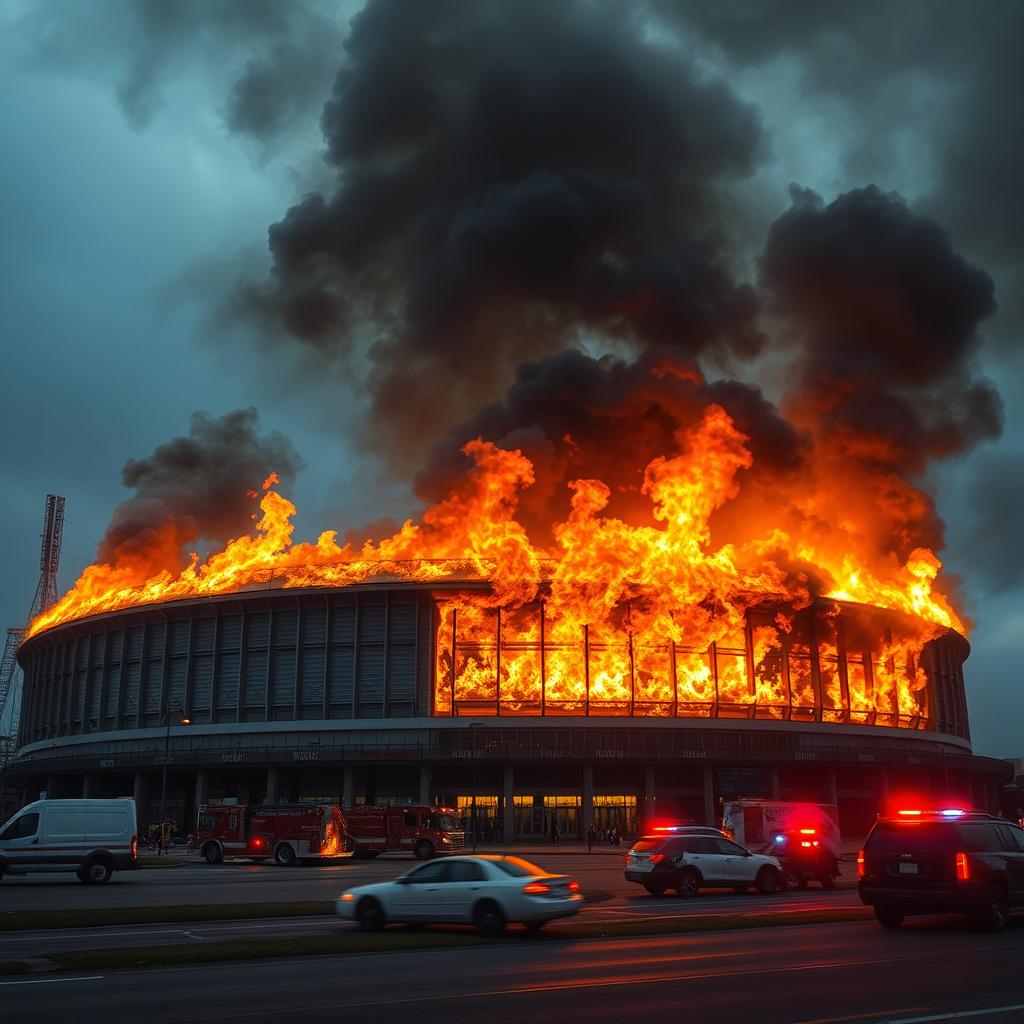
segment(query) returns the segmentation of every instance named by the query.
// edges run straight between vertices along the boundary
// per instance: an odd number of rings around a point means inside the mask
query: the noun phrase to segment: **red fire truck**
[[[211,864],[217,864],[227,857],[244,857],[259,862],[272,858],[278,865],[289,866],[300,860],[352,857],[353,853],[343,813],[338,805],[298,804],[251,805],[227,804],[223,805],[205,805],[200,808],[193,847]]]
[[[344,810],[350,838],[354,842],[355,857],[375,857],[386,851],[408,851],[419,859],[428,859],[440,853],[462,852],[465,845],[465,834],[456,809],[430,806],[378,806],[358,805]]]

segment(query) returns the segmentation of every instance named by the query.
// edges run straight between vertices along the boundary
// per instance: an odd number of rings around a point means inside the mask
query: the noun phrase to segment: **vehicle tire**
[[[664,885],[655,883],[643,883],[643,886],[649,895],[658,897],[664,895],[666,888]]]
[[[802,887],[806,888],[806,884],[799,873],[791,869],[783,868],[782,875],[782,887],[786,890],[795,890]]]
[[[758,892],[763,895],[774,895],[780,891],[782,884],[782,879],[779,871],[772,867],[766,866],[761,869],[758,874],[755,883]]]
[[[823,890],[833,890],[835,883],[835,879],[831,871],[827,871],[818,877],[818,880]]]
[[[382,906],[376,899],[365,898],[360,901],[356,911],[356,919],[361,930],[365,932],[373,932],[383,930],[386,924],[386,918]]]
[[[689,897],[696,896],[699,892],[701,881],[699,874],[695,871],[690,869],[683,871],[679,874],[675,888],[679,896],[684,897]]]
[[[478,934],[486,938],[497,938],[503,934],[505,927],[505,918],[500,907],[494,902],[489,899],[478,904],[474,910],[473,922]]]
[[[986,905],[971,915],[972,922],[978,927],[987,931],[1003,931],[1009,923],[1009,900],[1007,888],[1002,881],[994,881],[990,887],[988,901]]]
[[[435,854],[435,850],[433,845],[429,840],[422,839],[417,841],[414,847],[414,854],[417,859],[424,860],[431,859]]]
[[[276,850],[274,856],[275,863],[280,866],[287,867],[294,866],[297,862],[297,858],[294,850],[291,845],[284,843],[279,846]]]
[[[203,849],[203,856],[207,864],[214,865],[222,863],[223,859],[223,853],[219,845],[215,843],[210,843]]]
[[[897,909],[891,906],[881,904],[874,907],[875,916],[879,924],[886,928],[891,929],[899,928],[903,923],[905,915]]]
[[[86,862],[79,870],[78,876],[84,884],[104,884],[109,881],[113,873],[113,864],[105,858],[96,858]]]

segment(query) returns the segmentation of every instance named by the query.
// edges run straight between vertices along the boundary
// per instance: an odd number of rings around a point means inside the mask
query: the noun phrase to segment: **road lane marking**
[[[924,1024],[930,1022],[962,1019],[993,1014],[1002,1014],[1017,1011],[1024,1010],[1024,1003],[999,1007],[953,1012],[888,1020],[885,1024]]]
[[[66,978],[62,977],[0,982],[0,987],[5,987],[21,985],[31,985],[74,982],[102,980],[104,976],[83,976],[81,977]]]

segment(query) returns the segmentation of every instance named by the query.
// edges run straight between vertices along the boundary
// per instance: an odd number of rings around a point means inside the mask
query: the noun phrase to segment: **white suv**
[[[625,879],[642,885],[652,895],[660,895],[672,888],[680,895],[693,896],[703,887],[728,887],[744,893],[753,885],[762,894],[774,894],[782,888],[781,864],[775,857],[752,853],[726,838],[712,835],[686,834],[680,835],[645,837],[634,844],[626,857]]]

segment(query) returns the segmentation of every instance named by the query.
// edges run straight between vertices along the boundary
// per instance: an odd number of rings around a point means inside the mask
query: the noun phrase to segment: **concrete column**
[[[428,806],[432,804],[432,771],[429,765],[424,764],[420,766],[419,791],[419,802],[421,806]]]
[[[135,773],[133,788],[133,797],[136,807],[136,812],[137,824],[140,834],[144,832],[148,823],[146,819],[147,810],[146,803],[146,794],[147,790],[145,773],[138,769]]]
[[[95,774],[90,773],[83,775],[82,786],[82,797],[86,799],[96,797],[99,789],[99,780]]]
[[[347,765],[343,768],[342,787],[342,803],[343,807],[352,807],[355,803],[355,787],[354,770],[351,765]]]
[[[267,770],[267,776],[265,802],[269,804],[275,803],[279,801],[279,788],[280,778],[278,766],[269,766]]]
[[[826,767],[823,774],[825,790],[825,803],[838,807],[837,775],[835,768]]]
[[[196,772],[194,792],[194,799],[195,809],[198,814],[199,808],[207,802],[208,790],[208,777],[207,770],[203,768],[199,768]]]
[[[581,829],[581,837],[585,837],[587,828],[593,821],[593,799],[594,795],[593,766],[588,764],[583,766],[582,772]]]
[[[716,809],[714,779],[714,769],[709,765],[705,765],[703,772],[703,787],[704,819],[706,825],[716,826]]]
[[[503,775],[503,816],[502,825],[503,841],[506,845],[514,840],[514,822],[513,810],[514,782],[514,770],[512,764],[505,764]]]
[[[774,801],[780,800],[780,790],[779,771],[778,767],[771,767],[769,771],[769,798]]]
[[[644,802],[643,813],[644,817],[643,828],[647,829],[656,816],[656,772],[654,766],[646,766],[644,772]]]

